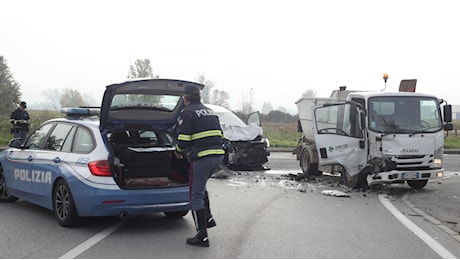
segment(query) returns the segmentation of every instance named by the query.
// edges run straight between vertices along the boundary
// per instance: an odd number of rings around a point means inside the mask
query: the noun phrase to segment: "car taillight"
[[[88,163],[88,166],[91,173],[96,176],[111,176],[110,165],[108,161],[109,160],[102,160],[98,161],[93,161]]]

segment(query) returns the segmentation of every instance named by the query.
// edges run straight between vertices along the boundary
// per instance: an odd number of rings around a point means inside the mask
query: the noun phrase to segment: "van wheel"
[[[318,168],[318,164],[314,163],[315,164],[311,163],[310,159],[310,155],[307,149],[302,149],[300,160],[300,166],[302,170],[303,174],[307,175],[316,176],[320,176],[322,175],[322,171],[319,171]]]
[[[164,212],[165,215],[169,218],[181,218],[185,216],[188,212],[188,210],[186,211],[178,211]]]
[[[426,186],[428,182],[428,180],[408,180],[407,183],[411,188],[416,189],[420,189]]]
[[[7,189],[4,172],[2,167],[0,164],[0,202],[13,202],[17,200],[19,199],[8,194]]]
[[[53,204],[53,210],[56,218],[59,224],[63,226],[68,227],[75,226],[78,222],[79,219],[71,191],[67,183],[61,178],[56,184],[53,190],[53,194],[52,198]]]

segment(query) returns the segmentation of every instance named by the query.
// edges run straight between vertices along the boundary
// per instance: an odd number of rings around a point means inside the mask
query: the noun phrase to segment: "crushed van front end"
[[[412,188],[421,188],[425,186],[429,180],[438,179],[444,177],[444,170],[442,167],[442,160],[431,154],[432,155],[403,155],[378,158],[374,158],[370,163],[370,172],[367,178],[368,185],[372,185],[382,183],[402,183],[407,182]]]

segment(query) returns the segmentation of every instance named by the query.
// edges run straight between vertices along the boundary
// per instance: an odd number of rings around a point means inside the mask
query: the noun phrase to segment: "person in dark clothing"
[[[187,239],[187,244],[208,247],[209,243],[207,229],[216,225],[210,210],[208,193],[206,189],[206,184],[208,180],[222,162],[225,152],[223,148],[223,135],[218,117],[213,111],[202,104],[200,98],[200,90],[195,86],[185,86],[184,97],[184,102],[186,106],[181,113],[177,122],[177,126],[178,142],[176,146],[176,157],[180,159],[184,158],[184,153],[186,153],[190,161],[190,200],[192,212],[197,232],[195,236]]]
[[[26,140],[27,134],[29,130],[30,121],[30,117],[27,111],[26,110],[27,106],[26,102],[22,101],[19,106],[15,111],[13,111],[10,117],[10,123],[12,124],[11,129],[14,138],[21,138],[23,143]]]

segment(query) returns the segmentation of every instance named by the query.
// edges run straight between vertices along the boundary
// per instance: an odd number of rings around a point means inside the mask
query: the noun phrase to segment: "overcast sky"
[[[390,1],[335,1],[321,0],[315,1],[265,0],[261,1],[241,0],[217,1],[213,0],[117,1],[85,1],[29,1],[1,0],[0,5],[0,55],[4,56],[14,78],[21,86],[22,97],[30,106],[35,102],[43,102],[43,91],[60,88],[72,88],[99,101],[107,84],[124,81],[135,59],[150,59],[154,73],[163,78],[174,78],[195,81],[201,73],[215,83],[215,88],[229,92],[231,109],[240,110],[242,97],[252,89],[254,97],[254,107],[260,110],[264,102],[270,102],[275,109],[281,106],[292,112],[296,111],[295,103],[307,89],[316,90],[317,96],[326,97],[335,89],[344,85],[349,89],[372,90],[380,91],[384,88],[383,73],[389,73],[386,91],[397,91],[401,79],[418,79],[417,91],[435,94],[453,104],[460,104],[460,18],[458,1]]]

